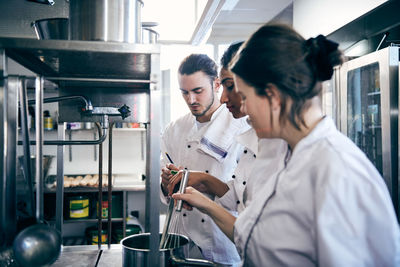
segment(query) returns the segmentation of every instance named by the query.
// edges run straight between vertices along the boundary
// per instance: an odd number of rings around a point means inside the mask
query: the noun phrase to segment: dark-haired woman
[[[334,66],[341,63],[341,54],[336,44],[321,36],[306,40],[289,27],[278,25],[265,25],[253,34],[238,53],[231,67],[234,74],[236,87],[243,99],[242,106],[251,119],[252,124],[259,138],[282,138],[290,145],[291,155],[285,159],[285,168],[273,176],[266,177],[267,181],[251,203],[236,219],[210,200],[206,201],[201,194],[189,187],[184,195],[175,194],[174,198],[183,200],[212,217],[225,234],[234,241],[242,257],[244,266],[400,266],[400,232],[389,194],[381,176],[361,150],[336,129],[331,118],[323,116],[320,102],[321,82],[331,78]]]

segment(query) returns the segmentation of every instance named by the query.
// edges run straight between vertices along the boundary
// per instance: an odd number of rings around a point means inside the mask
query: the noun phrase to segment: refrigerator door
[[[396,211],[398,211],[398,93],[399,47],[389,47],[378,51],[344,63],[340,69],[340,130],[350,138],[366,155],[382,175],[387,185],[393,201]]]
[[[334,73],[331,79],[322,83],[322,98],[321,96],[323,114],[331,117],[335,123],[337,128],[340,130],[340,101],[339,97],[340,83],[340,69],[341,68],[337,67],[334,69]]]
[[[382,162],[383,158],[382,153],[382,135],[381,114],[382,108],[380,82],[379,79],[379,63],[376,62],[365,66],[348,71],[347,76],[347,135],[360,149],[364,151],[367,156],[382,175],[383,169]]]

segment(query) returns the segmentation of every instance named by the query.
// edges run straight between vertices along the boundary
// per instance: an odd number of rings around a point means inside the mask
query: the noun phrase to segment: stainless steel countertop
[[[97,245],[86,245],[82,246],[63,246],[61,253],[59,257],[56,262],[51,265],[53,267],[82,267],[95,266],[96,261],[99,253]],[[113,244],[109,250],[105,244],[101,248],[103,251],[98,264],[99,267],[122,266],[122,248],[120,244]]]

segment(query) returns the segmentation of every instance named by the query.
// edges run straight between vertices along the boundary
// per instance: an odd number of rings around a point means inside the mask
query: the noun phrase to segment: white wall
[[[319,34],[327,35],[366,13],[387,1],[388,0],[295,0],[293,6],[293,26],[303,37],[308,38],[317,36]]]

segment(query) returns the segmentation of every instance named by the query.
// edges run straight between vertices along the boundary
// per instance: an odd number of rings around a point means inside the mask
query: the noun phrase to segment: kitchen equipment
[[[94,96],[93,103],[102,109],[110,107],[116,110],[124,103],[128,103],[132,111],[132,115],[126,118],[127,122],[138,122],[147,124],[143,135],[146,151],[146,169],[144,173],[146,177],[146,192],[145,221],[146,229],[151,232],[150,245],[150,251],[151,259],[148,266],[158,266],[159,222],[159,202],[156,197],[159,193],[159,166],[160,106],[161,100],[160,47],[155,45],[142,45],[112,42],[94,42],[90,41],[26,40],[26,38],[0,38],[0,48],[4,50],[3,56],[7,59],[11,58],[35,73],[37,77],[35,84],[37,104],[36,121],[37,165],[41,165],[42,144],[49,145],[49,140],[43,140],[42,132],[43,124],[40,119],[43,109],[43,77],[59,84],[59,96],[73,95],[77,91],[85,95]],[[2,198],[1,205],[2,215],[0,221],[1,239],[6,236],[6,243],[15,239],[12,225],[16,225],[16,216],[12,212],[15,188],[12,183],[15,179],[15,155],[17,135],[18,108],[13,99],[17,99],[16,84],[22,76],[15,78],[8,76],[3,76],[2,81],[5,86],[0,87],[0,94],[4,94],[5,101],[0,101],[1,110],[8,108],[3,118],[8,118],[0,123],[0,128],[7,130],[7,134],[0,138],[1,147],[8,148],[1,151],[4,160],[0,165],[4,171],[2,179],[5,185],[1,189]],[[63,177],[64,173],[63,165],[64,153],[63,145],[78,144],[75,140],[69,141],[65,139],[65,122],[101,122],[103,137],[95,142],[89,141],[80,141],[79,145],[100,144],[108,133],[108,115],[94,115],[89,112],[83,112],[75,105],[70,105],[69,109],[59,113],[59,117],[76,112],[80,119],[58,120],[58,140],[54,140],[50,145],[57,145],[57,167],[56,220],[56,227],[61,231],[65,223],[63,219],[64,203]],[[122,122],[121,118],[113,115],[110,122]],[[41,172],[37,177],[43,177],[42,168],[36,170]],[[4,192],[10,192],[10,197]],[[41,201],[38,205],[40,211]],[[39,218],[44,217],[39,213]]]
[[[59,231],[41,222],[42,217],[40,213],[40,205],[36,204],[36,224],[28,227],[21,231],[16,237],[13,242],[13,252],[18,263],[22,266],[41,266],[53,263],[59,256],[61,249],[61,236]],[[27,119],[27,100],[26,87],[21,85],[19,89],[22,97],[21,102],[21,115],[22,121],[21,125],[23,134],[24,153],[29,157],[29,139]],[[31,201],[33,201],[33,188],[30,164],[31,162],[25,157],[19,158],[19,159],[24,171],[28,187],[28,193],[30,196]],[[39,166],[36,171],[37,177],[43,177],[43,156],[41,149],[37,149],[37,158],[40,159],[35,166]],[[40,190],[35,190],[38,197],[40,196],[41,192]],[[32,207],[32,212],[35,213],[33,206],[34,203],[31,203]],[[51,157],[47,157],[49,160]]]
[[[58,257],[60,253],[61,249],[61,242],[62,244],[60,233],[55,229],[47,225],[43,224],[36,224],[31,226],[30,226],[19,233],[16,237],[13,244],[13,249],[15,257],[18,262],[21,266],[28,266],[32,267],[37,266],[41,266],[53,263]]]
[[[180,183],[179,192],[180,193],[182,194],[185,193],[185,190],[187,186],[187,184],[189,177],[190,172],[188,170],[184,170],[183,173],[183,177]],[[182,200],[178,200],[177,202],[177,206],[176,211],[180,212],[182,209],[183,202]]]
[[[54,156],[50,155],[44,155],[43,158],[43,178],[45,181],[48,175],[48,172],[52,163]],[[31,173],[31,178],[32,176],[34,181],[35,173],[35,165],[36,157],[32,155],[31,155],[30,159]],[[18,159],[20,166],[19,171],[22,171],[22,174],[24,175],[26,182],[26,176],[22,167],[23,165],[24,156],[19,156]]]
[[[142,28],[142,43],[147,44],[156,44],[158,41],[159,34],[154,30],[149,28]]]
[[[121,240],[120,244],[122,245],[123,251],[123,267],[132,267],[130,266],[141,267],[146,266],[149,261],[149,240],[150,234],[148,233],[141,234],[129,236]],[[189,240],[186,236],[178,235],[173,239],[178,240],[175,247],[170,244],[164,249],[159,249],[159,255],[160,259],[159,266],[162,267],[176,266],[176,263],[179,262],[184,266],[216,266],[215,264],[209,261],[197,259],[185,259],[185,255],[187,255],[189,248]]]
[[[340,130],[352,140],[364,153],[382,175],[392,198],[393,204],[398,216],[400,216],[398,163],[399,159],[398,149],[399,145],[398,125],[399,79],[399,64],[400,48],[396,46],[390,46],[358,58],[347,61],[340,68],[336,70],[335,76],[338,76],[337,101],[340,113]]]
[[[166,243],[166,238],[168,234],[169,227],[172,216],[172,215],[174,208],[174,200],[172,199],[170,199],[170,201],[164,226],[161,238],[160,245],[160,249],[164,248]]]
[[[55,4],[55,1],[53,0],[28,0],[28,1],[40,3],[42,4],[53,5]]]
[[[170,244],[175,244],[173,245],[180,243],[176,239],[177,235],[182,227],[182,223],[180,215],[182,209],[183,201],[178,199],[176,209],[174,209],[174,200],[170,198],[170,202],[167,217],[165,222],[163,231],[160,243],[160,249],[166,248]],[[176,189],[179,185],[179,193],[183,194],[187,185],[188,180],[190,171],[184,169],[182,179],[176,186],[175,184],[174,192],[178,191]],[[171,162],[171,160],[168,154],[166,153],[167,156]]]
[[[72,40],[112,41],[116,42],[139,43],[141,42],[141,9],[144,3],[140,0],[70,0],[70,32]]]
[[[37,38],[41,40],[44,39],[53,39],[68,40],[69,35],[68,32],[68,19],[66,18],[48,18],[50,19],[45,19],[37,20],[33,22],[31,24],[34,29],[36,33]]]

